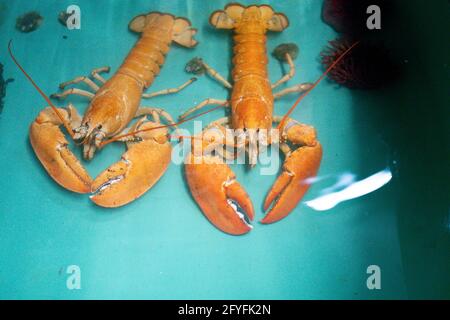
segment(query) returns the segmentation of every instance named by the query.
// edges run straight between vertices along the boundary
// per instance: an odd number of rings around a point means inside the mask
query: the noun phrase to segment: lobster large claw
[[[247,220],[253,220],[254,216],[254,211],[252,203],[248,195],[242,187],[237,181],[233,171],[219,157],[210,155],[206,156],[197,156],[190,153],[189,160],[185,166],[185,172],[188,184],[193,197],[211,223],[224,232],[234,235],[241,235],[250,231],[252,227]]]
[[[167,136],[167,130],[164,128],[139,134],[137,139],[127,143],[128,150],[122,155],[121,160],[115,163],[98,175],[92,184],[92,193],[91,200],[98,205],[104,207],[117,207],[122,206],[138,198],[148,190],[160,179],[167,169],[170,162],[172,148]],[[151,122],[147,122],[138,129],[143,129],[158,126],[158,124]]]
[[[284,218],[294,209],[301,200],[309,188],[311,181],[307,181],[316,175],[319,168],[322,156],[322,147],[318,141],[314,145],[308,146],[303,146],[294,151],[291,155],[287,157],[283,165],[283,169],[281,174],[277,179],[266,197],[264,204],[264,210],[266,211],[271,207],[268,213],[260,222],[266,224],[275,222]]]
[[[50,176],[58,183],[66,189],[79,193],[90,193],[92,180],[88,173],[81,164],[68,147],[68,142],[59,127],[63,124],[51,108],[48,107],[41,112],[32,124],[30,128],[30,140],[34,151],[40,161]],[[58,109],[60,115],[64,117],[67,122],[72,122],[70,112],[62,108]],[[78,115],[76,120],[78,121]]]

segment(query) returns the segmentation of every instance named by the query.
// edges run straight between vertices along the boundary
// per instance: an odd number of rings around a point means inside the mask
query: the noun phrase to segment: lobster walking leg
[[[188,62],[185,69],[187,72],[197,74],[195,75],[200,75],[206,72],[208,74],[226,88],[228,89],[232,89],[232,85],[217,71],[206,63],[201,58],[197,57],[195,57]]]
[[[211,67],[203,61],[202,62],[202,63],[206,70],[208,74],[216,80],[225,87],[229,89],[233,88],[232,87],[232,85],[217,71],[213,68]]]
[[[288,94],[295,93],[303,93],[311,89],[313,85],[312,83],[301,83],[285,89],[279,91],[273,94],[274,99],[278,99]]]
[[[144,98],[151,98],[157,96],[171,94],[180,92],[182,90],[197,80],[197,78],[193,77],[184,83],[180,86],[175,88],[171,88],[162,90],[152,93],[145,93],[141,96]]]
[[[136,117],[138,117],[144,115],[152,115],[154,119],[154,121],[159,123],[159,116],[163,117],[171,126],[176,127],[176,126],[175,122],[170,114],[163,109],[159,108],[151,107],[140,107],[136,113]]]
[[[93,70],[92,69],[91,76],[94,78],[99,81],[103,84],[106,83],[106,79],[105,79],[98,73],[105,73],[103,72],[109,73],[110,69],[109,65],[104,67],[97,68]]]
[[[289,68],[289,72],[286,74],[271,86],[272,90],[291,79],[295,74],[295,66],[293,61],[298,55],[298,46],[292,43],[282,44],[276,47],[272,54],[281,62],[284,62],[288,64]],[[277,92],[273,94],[274,99],[278,99],[288,94],[293,93],[302,93],[307,91],[312,88],[313,84],[311,83],[302,83],[282,90]]]
[[[89,86],[95,93],[101,88],[88,77],[84,76],[80,76],[68,81],[64,82],[59,85],[59,89],[63,89],[69,85],[78,83],[83,82]],[[87,97],[91,100],[94,96],[94,94],[89,92],[90,91],[83,90],[76,88],[72,88],[61,93],[56,93],[51,95],[52,98],[62,99],[70,95],[79,95]],[[108,67],[100,67],[102,68],[97,68],[91,71],[91,76],[105,84],[106,80],[102,78],[99,74],[101,72],[109,72],[110,68]]]
[[[52,98],[63,99],[67,97],[69,95],[77,95],[86,97],[90,100],[94,97],[94,93],[84,90],[75,88],[71,88],[61,93],[56,93],[51,95],[50,97]]]
[[[203,101],[197,105],[189,109],[181,115],[179,116],[179,120],[182,120],[193,113],[207,106],[212,105],[223,105],[224,107],[228,107],[229,105],[229,101],[227,100],[221,100],[210,98],[208,98]]]
[[[92,81],[92,80],[85,76],[79,76],[81,77],[77,77],[72,80],[62,83],[59,86],[60,89],[64,89],[67,86],[72,84],[76,84],[82,82],[83,82],[89,86],[94,92],[97,92],[99,90],[99,86]]]
[[[290,54],[286,52],[285,57],[287,64],[288,62],[289,68],[289,72],[283,76],[277,81],[271,85],[272,90],[294,77],[295,73],[295,66],[292,59]]]

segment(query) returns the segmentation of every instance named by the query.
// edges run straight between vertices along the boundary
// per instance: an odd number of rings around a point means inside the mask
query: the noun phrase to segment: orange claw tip
[[[200,157],[191,156],[192,162],[186,165],[185,170],[186,178],[192,195],[204,214],[211,223],[220,230],[231,235],[242,235],[248,233],[252,228],[250,222],[254,217],[254,210],[253,205],[248,195],[242,187],[236,180],[233,172],[228,166],[215,158],[210,156]]]
[[[292,175],[285,171],[283,171],[281,175],[277,179],[268,194],[264,202],[264,206],[263,207],[264,211],[267,211],[271,205],[275,202],[276,202],[277,198],[282,192],[290,182],[292,178]]]
[[[273,223],[282,219],[292,212],[309,189],[310,183],[307,182],[309,178],[316,176],[318,170],[320,165],[322,154],[322,150],[321,146],[318,142],[315,146],[309,147],[301,147],[292,153],[286,160],[283,167],[283,172],[277,179],[267,196],[264,203],[264,210],[267,211],[272,204],[272,206],[267,214],[260,222],[266,224]]]

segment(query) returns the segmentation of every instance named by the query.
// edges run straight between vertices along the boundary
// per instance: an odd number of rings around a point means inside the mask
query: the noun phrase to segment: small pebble
[[[43,18],[38,12],[34,11],[32,11],[20,16],[16,19],[16,27],[20,32],[27,33],[31,32],[35,30],[42,24]]]
[[[205,73],[206,72],[206,68],[204,66],[202,62],[202,59],[198,57],[195,57],[192,59],[186,64],[185,69],[186,72],[191,73],[197,75],[201,75]]]

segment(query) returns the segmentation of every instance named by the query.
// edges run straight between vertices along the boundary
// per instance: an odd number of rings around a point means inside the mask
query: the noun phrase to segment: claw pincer
[[[245,234],[250,231],[252,227],[249,223],[254,217],[254,211],[252,203],[248,195],[242,187],[237,181],[235,176],[231,169],[218,157],[210,155],[206,156],[190,154],[185,169],[186,178],[193,197],[205,215],[211,223],[221,230],[230,234],[237,235]]]
[[[55,181],[65,188],[74,192],[81,193],[90,193],[91,187],[92,179],[76,157],[68,147],[69,143],[60,129],[62,123],[51,108],[44,109],[30,126],[30,142],[38,158],[49,174]],[[65,118],[68,123],[72,123],[77,120],[76,117],[71,117],[71,113],[64,109],[59,109],[60,114]],[[75,109],[68,109],[73,111]]]
[[[223,148],[224,142],[220,138],[214,141],[216,148],[211,148],[212,143],[209,138],[205,138],[210,129],[204,130],[201,144],[193,144],[192,152],[188,155],[185,167],[186,178],[193,197],[209,221],[219,229],[229,234],[240,235],[249,232],[253,227],[249,224],[254,218],[254,210],[252,202],[245,190],[237,181],[235,175],[229,166],[225,163],[222,155],[212,153]],[[282,171],[267,195],[264,204],[264,211],[267,213],[260,223],[267,224],[272,223],[282,219],[292,212],[309,189],[313,177],[317,175],[322,156],[322,148],[316,137],[316,130],[312,127],[288,118],[287,124],[283,126],[280,142],[290,144],[293,150],[286,153]],[[218,132],[223,132],[224,127]]]
[[[161,177],[167,169],[170,162],[172,148],[168,138],[167,129],[163,128],[152,131],[144,132],[139,134],[131,141],[127,142],[127,152],[121,156],[121,160],[112,165],[100,174],[92,183],[92,193],[91,200],[98,205],[105,207],[115,207],[122,206],[134,200],[139,197],[152,187]],[[141,130],[158,126],[158,124],[151,122],[146,122],[135,129]]]
[[[297,205],[301,200],[309,188],[311,183],[310,179],[316,176],[322,156],[322,148],[319,142],[314,146],[304,146],[297,149],[286,159],[282,169],[282,173],[278,178],[269,192],[264,203],[264,210],[270,209],[266,216],[260,221],[266,224],[275,222],[287,216]]]
[[[311,178],[315,177],[320,166],[322,155],[322,149],[321,145],[316,139],[316,134],[314,128],[289,120],[293,126],[287,130],[286,139],[294,145],[299,146],[296,150],[286,155],[281,174],[277,179],[266,197],[264,204],[264,210],[266,211],[271,208],[261,222],[265,224],[272,223],[282,219],[288,215],[297,205],[301,200],[309,188],[311,183]]]

